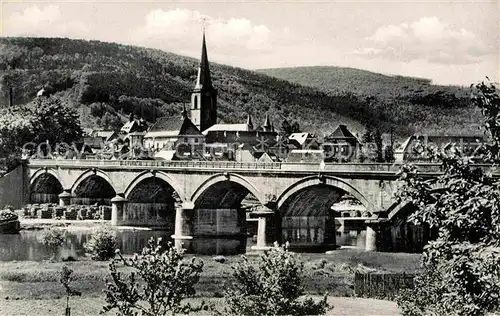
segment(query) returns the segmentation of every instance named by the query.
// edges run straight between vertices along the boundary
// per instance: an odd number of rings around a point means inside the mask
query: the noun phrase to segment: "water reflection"
[[[0,261],[40,261],[50,259],[54,254],[50,248],[46,247],[39,242],[37,237],[42,231],[22,231],[18,234],[10,235],[0,235]],[[204,239],[200,238],[196,238],[191,242],[193,253],[200,254],[214,255],[218,254],[225,255],[231,255],[245,252],[247,246],[251,246],[252,241],[247,242],[246,238],[210,238]],[[172,232],[164,231],[140,230],[125,230],[121,231],[117,231],[118,246],[124,254],[133,254],[141,251],[151,237],[157,238],[161,237],[165,240],[171,241]],[[92,231],[86,230],[81,231],[72,231],[66,232],[66,241],[55,256],[59,261],[70,257],[75,258],[84,257],[84,250],[83,246],[87,241]]]

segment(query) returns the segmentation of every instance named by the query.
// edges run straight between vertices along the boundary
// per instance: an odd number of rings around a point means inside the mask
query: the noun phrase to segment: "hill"
[[[431,132],[436,131],[443,133],[478,132],[480,117],[479,110],[470,106],[470,89],[465,87],[453,86],[433,85],[430,79],[409,77],[394,75],[387,75],[354,68],[327,66],[314,66],[312,67],[303,67],[260,69],[257,72],[304,86],[312,87],[331,95],[352,93],[361,98],[366,98],[375,103],[384,103],[383,109],[389,112],[384,114],[401,123],[407,121],[419,130]],[[456,128],[451,127],[455,124]]]
[[[198,60],[157,50],[111,43],[55,38],[0,38],[0,107],[8,104],[8,86],[14,87],[14,104],[22,104],[31,100],[39,89],[45,87],[51,93],[65,100],[78,110],[84,127],[118,128],[130,112],[138,114],[153,123],[157,117],[168,115],[179,115],[183,105],[189,102],[197,71]],[[331,132],[340,123],[348,124],[355,132],[362,132],[365,125],[371,125],[386,132],[393,125],[401,135],[424,129],[430,130],[438,128],[447,132],[467,129],[477,123],[477,114],[471,116],[467,101],[460,96],[450,95],[459,99],[460,103],[435,107],[427,104],[397,103],[386,103],[377,95],[366,96],[355,89],[333,90],[302,85],[251,71],[212,63],[211,68],[214,83],[219,93],[219,121],[230,123],[243,121],[248,113],[252,114],[255,122],[262,122],[267,110],[278,129],[284,119],[298,121],[302,129],[322,134]],[[421,94],[428,98],[433,95]]]
[[[398,99],[410,101],[418,96],[422,97],[426,95],[431,95],[436,94],[450,97],[446,98],[425,101],[420,103],[427,105],[437,105],[450,107],[453,104],[445,104],[453,100],[455,106],[464,106],[463,102],[468,98],[469,91],[463,87],[432,85],[430,79],[409,77],[394,75],[395,76],[381,74],[359,69],[345,67],[323,66],[316,66],[314,67],[303,67],[263,69],[257,71],[276,78],[282,79],[305,86],[309,86],[317,88],[323,91],[335,93],[350,92],[354,93],[358,95],[379,97],[381,101],[387,102]],[[436,104],[431,102],[436,101]]]

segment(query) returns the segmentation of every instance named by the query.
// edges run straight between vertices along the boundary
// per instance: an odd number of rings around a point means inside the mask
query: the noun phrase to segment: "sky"
[[[498,82],[500,69],[500,1],[368,1],[262,1],[258,0],[250,1],[104,1],[88,0],[44,1],[0,0],[0,36],[64,37],[97,40],[149,47],[193,57],[199,58],[203,27],[206,31],[208,53],[210,61],[250,69],[324,65],[359,68],[386,74],[429,78],[436,84],[468,85],[488,78]]]

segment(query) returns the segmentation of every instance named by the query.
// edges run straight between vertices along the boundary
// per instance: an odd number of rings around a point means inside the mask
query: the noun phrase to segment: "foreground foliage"
[[[242,256],[242,262],[232,267],[234,280],[232,288],[228,289],[225,296],[228,307],[224,314],[245,315],[313,315],[324,314],[329,307],[326,294],[318,303],[309,297],[303,297],[304,291],[302,283],[304,263],[299,260],[296,255],[288,251],[285,246],[281,247],[276,245],[261,256],[256,267],[252,265],[246,257]]]
[[[116,232],[111,230],[106,227],[102,227],[95,230],[91,235],[89,240],[84,246],[86,253],[90,254],[91,260],[104,261],[110,259],[114,257],[117,246]]]
[[[497,312],[500,307],[500,185],[494,177],[483,170],[471,166],[472,161],[451,148],[447,151],[433,152],[433,156],[442,162],[444,174],[437,178],[429,180],[421,178],[415,168],[407,167],[403,169],[402,177],[403,185],[399,193],[402,200],[410,201],[416,208],[415,213],[410,216],[410,220],[418,224],[426,223],[438,230],[438,237],[426,246],[422,264],[423,271],[415,280],[415,291],[405,291],[397,300],[404,315],[483,315],[489,312]],[[497,123],[500,116],[500,102],[494,88],[483,83],[477,86],[480,97],[476,99],[485,114],[486,126],[491,141],[486,148],[490,160],[498,161],[498,145],[500,140]]]
[[[70,315],[70,310],[69,303],[70,297],[75,296],[81,296],[81,292],[73,289],[70,285],[71,281],[73,281],[73,270],[67,266],[65,265],[64,265],[60,273],[60,280],[59,280],[65,289],[66,295],[66,315]]]
[[[156,241],[151,239],[140,255],[136,254],[132,259],[125,259],[118,250],[119,261],[126,266],[132,267],[134,271],[126,277],[117,271],[117,264],[113,260],[109,267],[111,279],[107,281],[105,293],[106,304],[101,313],[105,313],[115,309],[118,315],[165,315],[169,313],[173,314],[181,312],[186,313],[194,309],[190,304],[183,305],[182,300],[195,294],[194,286],[199,280],[203,266],[203,262],[195,258],[189,261],[184,260],[184,250],[179,250],[173,247],[171,243],[167,243],[164,250],[160,238]]]

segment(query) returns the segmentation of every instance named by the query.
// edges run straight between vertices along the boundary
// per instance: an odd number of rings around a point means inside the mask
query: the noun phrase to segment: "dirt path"
[[[333,316],[379,316],[400,315],[396,303],[387,301],[372,299],[337,297],[330,297],[329,301],[335,308],[327,314]],[[0,306],[0,316],[19,316],[23,315],[30,316],[34,315],[41,316],[63,315],[65,308],[65,299],[31,300],[5,300],[3,297]],[[70,303],[72,316],[81,316],[98,315],[100,310],[104,303],[103,298],[72,298]],[[196,315],[204,315],[204,313],[200,313]]]

